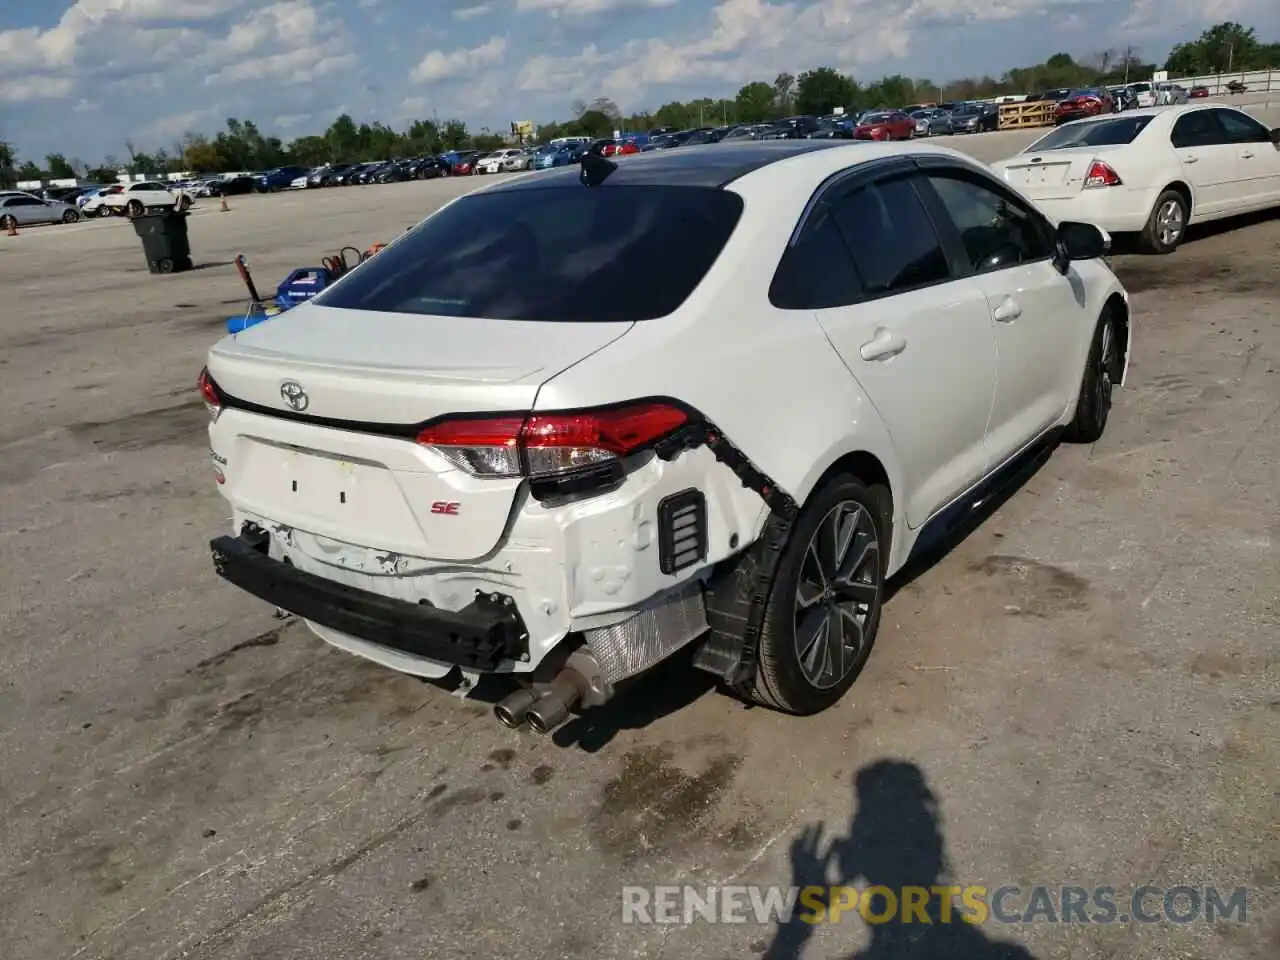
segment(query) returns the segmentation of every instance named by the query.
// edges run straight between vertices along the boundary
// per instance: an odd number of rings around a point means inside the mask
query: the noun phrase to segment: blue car
[[[270,171],[260,175],[256,179],[256,189],[260,192],[272,192],[290,188],[295,179],[306,176],[311,172],[310,168],[295,166],[287,166]]]
[[[534,154],[533,169],[537,170],[573,164],[581,155],[575,156],[575,150],[568,148],[552,148],[548,149],[540,149]]]

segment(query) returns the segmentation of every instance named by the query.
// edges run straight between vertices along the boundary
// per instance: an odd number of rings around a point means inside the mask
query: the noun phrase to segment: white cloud
[[[484,16],[492,12],[494,8],[493,3],[485,2],[475,5],[456,9],[453,13],[454,18],[461,21],[467,21]]]
[[[602,54],[594,44],[585,47],[575,57],[555,57],[544,55],[536,55],[525,62],[518,72],[515,83],[517,89],[528,92],[566,91],[574,95],[588,82],[592,70],[608,61],[609,57]]]
[[[54,27],[43,31],[32,28],[0,32],[0,86],[6,98],[61,97],[91,85],[99,89],[98,77],[106,76],[116,95],[186,86],[203,78],[206,86],[273,79],[285,85],[306,83],[356,64],[341,24],[321,13],[316,0],[278,0],[258,5],[224,27],[209,20],[242,11],[254,0],[77,0]]]
[[[32,77],[0,80],[0,102],[20,102],[47,99],[58,99],[68,95],[74,86],[73,81],[69,78]]]
[[[658,8],[675,5],[681,0],[517,0],[517,9],[521,11],[543,11],[554,17],[582,17],[601,13],[606,11],[640,7]]]
[[[196,130],[213,119],[217,112],[216,104],[204,108],[163,116],[151,122],[141,132],[140,142],[170,141],[180,137],[188,131]]]
[[[56,25],[46,30],[35,28],[0,31],[0,72],[14,73],[34,69],[47,69],[70,66],[79,59],[84,49],[100,50],[104,31],[111,31],[116,36],[132,37],[144,40],[143,49],[149,49],[158,41],[163,43],[179,35],[190,35],[191,31],[168,29],[145,29],[146,24],[158,22],[202,21],[232,12],[246,5],[249,0],[78,0],[67,9]]]
[[[718,88],[818,64],[829,64],[845,71],[855,71],[864,64],[882,65],[907,57],[913,35],[924,26],[946,23],[976,23],[998,21],[1042,12],[1058,3],[1077,3],[1081,0],[910,0],[895,8],[887,8],[882,0],[814,0],[808,3],[761,0],[721,0],[711,10],[703,28],[685,29],[672,35],[633,39],[615,50],[602,51],[593,45],[566,59],[536,54],[523,64],[517,75],[516,88],[530,92],[563,90],[602,93],[629,106],[640,107],[655,86],[705,86]],[[570,16],[626,5],[634,6],[637,0],[516,0],[520,8]],[[1245,4],[1257,0],[1226,0]],[[639,0],[650,6],[659,0]]]
[[[507,42],[505,38],[500,36],[493,36],[483,45],[468,49],[459,49],[449,52],[434,50],[428,53],[411,72],[411,79],[416,82],[428,83],[454,77],[462,71],[500,63],[506,54]]]

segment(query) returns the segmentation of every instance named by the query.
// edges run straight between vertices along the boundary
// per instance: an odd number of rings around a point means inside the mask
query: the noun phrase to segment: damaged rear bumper
[[[460,611],[447,611],[373,593],[311,574],[268,556],[266,536],[223,536],[210,541],[215,570],[224,579],[256,597],[314,623],[401,652],[473,671],[493,671],[503,662],[527,656],[527,632],[511,599],[481,595]]]

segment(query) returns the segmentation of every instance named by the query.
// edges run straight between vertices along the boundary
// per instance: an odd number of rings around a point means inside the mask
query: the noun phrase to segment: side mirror
[[[1110,250],[1110,237],[1103,231],[1090,223],[1063,221],[1058,225],[1057,232],[1058,260],[1062,266],[1071,261],[1095,259],[1103,256]]]

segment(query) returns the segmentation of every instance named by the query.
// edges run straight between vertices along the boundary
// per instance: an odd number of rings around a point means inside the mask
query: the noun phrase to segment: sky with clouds
[[[55,151],[95,162],[107,154],[123,155],[126,137],[143,150],[170,145],[187,130],[213,132],[230,116],[255,120],[263,130],[286,138],[320,132],[340,113],[400,126],[415,118],[462,117],[474,128],[505,129],[510,121],[563,119],[573,100],[609,96],[625,111],[653,108],[673,99],[731,95],[743,82],[828,64],[865,80],[891,72],[942,80],[1039,62],[1060,49],[1078,55],[1132,44],[1148,58],[1163,59],[1172,44],[1229,18],[1258,28],[1261,40],[1280,40],[1280,2],[1272,0],[373,0],[0,0],[0,136],[28,158]]]

